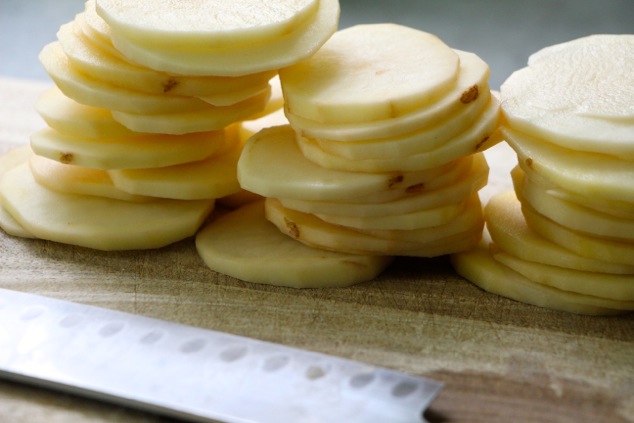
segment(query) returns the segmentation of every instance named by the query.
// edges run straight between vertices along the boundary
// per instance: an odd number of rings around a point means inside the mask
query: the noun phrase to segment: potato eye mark
[[[392,188],[396,185],[400,183],[404,180],[404,176],[402,175],[396,175],[389,179],[388,184],[388,188]]]
[[[476,146],[475,151],[477,152],[481,150],[481,149],[484,145],[489,139],[489,136],[485,136]]]
[[[290,235],[294,238],[297,239],[300,237],[300,233],[299,228],[296,223],[292,221],[285,217],[284,221],[289,234]]]
[[[530,158],[526,158],[525,161],[526,164],[530,169],[533,165],[533,159],[529,157]]]
[[[169,92],[174,88],[179,85],[179,81],[174,78],[169,78],[167,81],[162,84],[164,94]]]
[[[425,188],[425,184],[423,183],[417,183],[419,184],[412,185],[406,188],[406,193],[410,194],[423,192]]]
[[[479,95],[479,90],[477,85],[474,85],[464,92],[462,94],[460,98],[460,100],[463,104],[467,104],[477,99]]]
[[[74,157],[73,153],[65,153],[61,152],[59,157],[59,161],[64,164],[69,164],[73,162],[74,158]]]

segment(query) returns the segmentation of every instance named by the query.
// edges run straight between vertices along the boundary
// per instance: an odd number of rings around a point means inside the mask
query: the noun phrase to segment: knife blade
[[[423,413],[442,388],[441,382],[347,359],[230,334],[133,314],[15,291],[0,289],[0,377],[75,394],[194,422],[243,423],[409,423],[424,422]]]

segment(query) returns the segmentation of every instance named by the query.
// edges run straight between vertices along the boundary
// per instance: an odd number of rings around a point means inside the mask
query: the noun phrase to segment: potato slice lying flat
[[[142,168],[162,167],[204,159],[224,147],[226,141],[224,131],[178,135],[164,135],[160,134],[143,136],[112,138],[82,138],[63,135],[49,128],[31,134],[31,147],[36,154],[67,164],[74,164],[98,169]]]
[[[532,228],[528,226],[522,213],[521,205],[513,191],[509,191],[493,196],[485,208],[485,216],[487,224],[487,228],[491,238],[500,249],[522,260],[581,271],[620,274],[634,274],[634,264],[617,264],[579,255],[537,234]]]
[[[517,153],[520,166],[529,168],[550,182],[567,190],[583,195],[601,199],[621,201],[625,198],[634,198],[634,168],[631,162],[607,155],[577,151],[561,147],[545,141],[533,138],[507,127],[503,127],[503,135],[505,139]]]
[[[504,115],[513,128],[539,138],[545,139],[567,149],[619,156],[634,160],[634,72],[629,64],[634,60],[634,34],[617,35],[596,35],[580,38],[555,47],[556,54],[542,54],[540,60],[533,59],[529,66],[512,74],[501,86]]]
[[[323,123],[304,118],[295,114],[287,108],[286,113],[290,123],[308,137],[342,141],[357,141],[396,137],[432,126],[439,122],[446,122],[450,119],[460,116],[463,111],[477,105],[482,102],[488,102],[489,84],[488,86],[489,66],[475,54],[454,49],[460,60],[460,66],[457,80],[451,90],[426,107],[421,107],[401,116],[375,121],[358,122],[345,124]]]
[[[369,24],[343,29],[334,34],[319,51],[308,59],[279,71],[288,111],[294,114],[317,122],[340,123],[365,122],[393,118],[427,105],[451,90],[458,76],[459,58],[455,52],[434,35],[411,28],[394,24]]]
[[[340,9],[338,0],[319,0],[317,12],[297,28],[274,39],[261,43],[255,43],[233,48],[207,48],[181,49],[152,44],[144,44],[113,31],[111,33],[112,42],[124,55],[138,63],[153,69],[180,74],[191,75],[238,76],[280,69],[312,56],[337,29]],[[257,2],[263,6],[266,2]]]
[[[1,181],[5,173],[17,166],[27,162],[33,155],[32,151],[29,146],[13,148],[0,156],[0,181]],[[21,226],[2,206],[2,202],[0,199],[0,228],[10,235],[25,238],[35,238],[32,234]]]
[[[199,255],[212,270],[250,282],[286,286],[297,288],[318,288],[347,286],[373,279],[385,269],[392,261],[392,257],[373,255],[356,255],[327,251],[309,247],[283,234],[272,224],[264,218],[263,201],[257,201],[216,219],[202,229],[196,237],[196,245]]]
[[[127,61],[128,59],[120,52],[113,45],[110,37],[111,29],[109,25],[97,14],[95,0],[86,0],[84,10],[82,13],[77,14],[74,21],[81,30],[83,34],[89,38],[100,49],[112,55]]]
[[[492,258],[489,248],[490,239],[485,231],[483,240],[478,248],[452,255],[451,262],[456,272],[471,282],[488,292],[503,296],[518,301],[542,307],[579,314],[594,315],[612,315],[625,313],[626,311],[634,309],[634,302],[617,301],[565,291],[534,282]]]
[[[24,163],[6,173],[0,183],[0,197],[3,206],[21,226],[38,238],[67,244],[71,244],[101,250],[121,250],[158,248],[194,235],[213,208],[214,204],[213,200],[195,201],[157,200],[149,202],[131,202],[88,196],[62,194],[39,185],[32,176],[28,164]]]
[[[441,175],[453,164],[419,172],[396,172],[380,174],[341,171],[325,169],[311,162],[302,155],[295,142],[295,133],[289,125],[264,129],[250,139],[245,146],[238,164],[238,180],[243,188],[266,197],[283,198],[292,198],[308,200],[350,200],[356,198],[372,196],[379,194],[396,192],[399,196],[408,187],[432,180]]]

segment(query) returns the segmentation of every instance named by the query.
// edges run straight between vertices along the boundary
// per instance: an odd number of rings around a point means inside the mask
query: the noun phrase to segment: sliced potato
[[[76,15],[74,21],[79,29],[100,49],[112,55],[127,61],[128,59],[113,46],[111,39],[111,27],[96,13],[96,4],[95,0],[87,0],[85,3],[84,11]]]
[[[252,136],[259,132],[260,130],[275,126],[288,125],[288,121],[285,116],[282,108],[275,110],[270,113],[256,119],[241,121],[239,131],[241,140],[245,143]]]
[[[266,197],[281,198],[293,198],[307,200],[349,200],[362,197],[366,200],[371,196],[395,193],[399,197],[405,189],[434,179],[454,165],[453,163],[440,167],[419,172],[397,172],[378,174],[329,170],[312,163],[302,155],[295,142],[295,134],[292,128],[287,125],[264,129],[252,137],[246,144],[238,164],[238,180],[243,188]]]
[[[64,194],[45,188],[37,183],[31,173],[27,162],[6,173],[0,184],[0,196],[3,206],[21,226],[38,238],[58,242],[102,250],[121,250],[158,248],[194,235],[213,208],[214,204],[213,200],[190,201],[166,200],[157,200],[149,202],[130,202],[90,196]]]
[[[475,54],[454,49],[460,60],[460,66],[457,81],[451,90],[426,107],[421,107],[401,116],[375,121],[358,122],[345,124],[323,123],[300,117],[287,108],[286,113],[291,124],[309,138],[320,138],[338,141],[359,141],[395,137],[418,131],[434,125],[439,122],[446,122],[459,116],[466,110],[478,105],[483,102],[488,103],[489,91],[488,78],[490,73],[488,65]]]
[[[22,238],[28,238],[32,239],[36,238],[34,235],[25,229],[5,210],[0,201],[0,228],[9,235]],[[1,193],[0,195],[0,199],[1,201]]]
[[[267,71],[280,69],[312,56],[337,29],[340,9],[338,0],[320,0],[315,14],[300,26],[289,32],[274,39],[260,43],[249,44],[233,48],[204,48],[182,49],[153,44],[142,44],[119,33],[112,31],[110,35],[113,43],[125,56],[138,63],[153,69],[187,75],[239,76]]]
[[[17,166],[27,162],[33,155],[32,151],[29,146],[13,148],[0,156],[0,181],[1,181],[5,173]],[[13,217],[13,216],[2,207],[1,194],[0,196],[0,228],[10,235],[18,237],[29,238],[35,238],[32,234],[21,226]]]
[[[308,59],[279,71],[287,108],[291,113],[317,122],[334,123],[348,123],[374,121],[393,118],[428,105],[451,90],[458,76],[459,56],[436,36],[419,30],[395,24],[370,24],[354,26],[338,31],[325,43],[321,49]]]
[[[211,269],[250,282],[286,286],[297,288],[319,288],[348,286],[373,279],[383,271],[391,262],[393,258],[387,256],[347,254],[317,249],[305,245],[283,234],[272,224],[265,219],[262,200],[242,207],[213,221],[202,229],[196,237],[196,247],[200,256]]]
[[[552,48],[550,54],[538,54],[539,60],[534,57],[529,66],[512,74],[501,86],[502,108],[507,121],[515,129],[550,142],[566,149],[618,156],[630,160],[634,159],[634,76],[628,64],[634,61],[634,34],[614,35],[602,34],[580,38]]]
[[[475,123],[464,132],[449,140],[437,148],[423,153],[411,155],[404,154],[400,155],[394,155],[380,159],[351,160],[347,158],[328,153],[321,148],[317,141],[300,136],[296,139],[302,154],[310,160],[325,168],[361,172],[384,172],[405,171],[412,172],[441,166],[460,157],[482,151],[490,146],[485,143],[498,126],[499,101],[492,97],[485,111]]]
[[[581,271],[618,274],[634,274],[634,264],[617,264],[579,255],[541,236],[527,224],[521,209],[521,205],[513,191],[506,191],[495,195],[490,199],[485,208],[485,216],[487,228],[492,240],[499,249],[522,260]]]
[[[164,135],[160,134],[128,138],[124,137],[112,138],[87,138],[73,137],[61,134],[49,128],[45,128],[32,134],[30,139],[31,147],[36,154],[67,164],[72,164],[99,169],[142,168],[162,167],[205,159],[225,146],[226,140],[224,131],[220,131],[179,135]]]

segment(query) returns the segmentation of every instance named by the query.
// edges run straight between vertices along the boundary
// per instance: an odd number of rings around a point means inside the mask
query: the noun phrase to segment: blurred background
[[[634,0],[347,0],[340,0],[341,8],[340,28],[365,23],[392,22],[420,29],[438,35],[446,44],[458,49],[474,52],[490,64],[491,70],[491,87],[497,89],[510,73],[524,66],[529,55],[543,47],[594,33],[634,33]],[[0,77],[9,77],[44,80],[49,79],[36,58],[42,46],[53,40],[60,25],[73,19],[75,14],[83,9],[84,0],[0,0]]]

